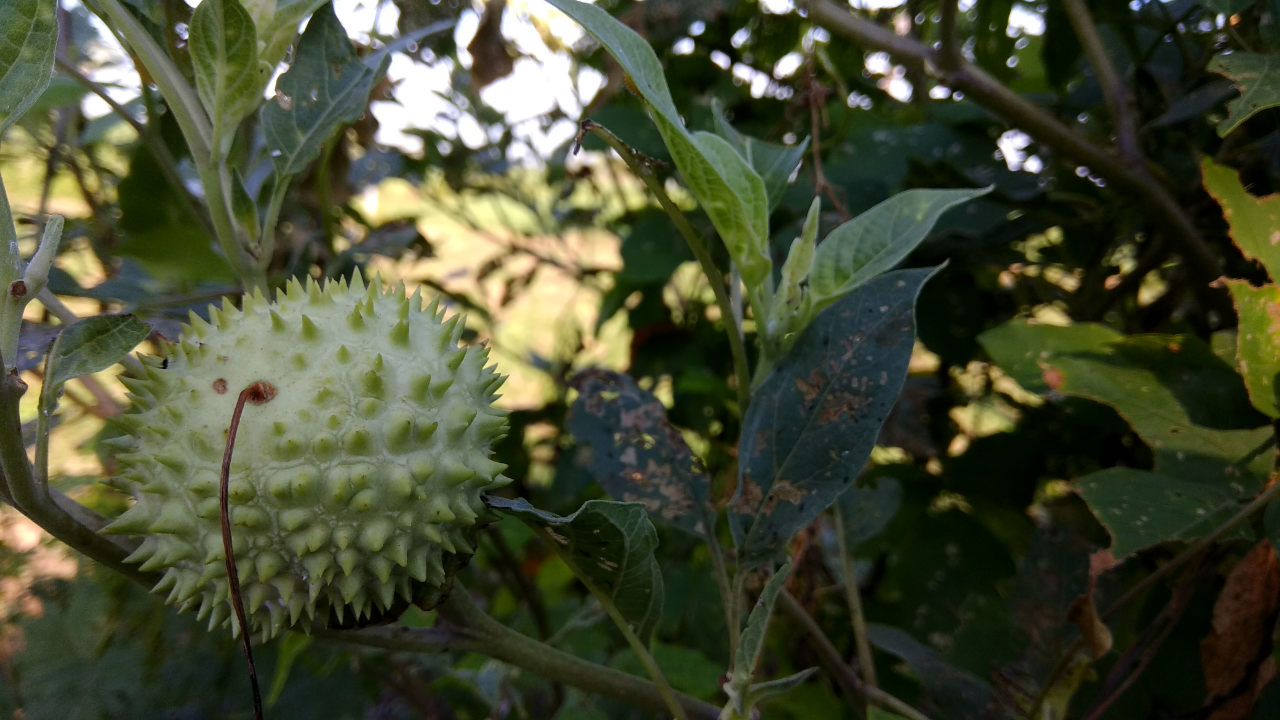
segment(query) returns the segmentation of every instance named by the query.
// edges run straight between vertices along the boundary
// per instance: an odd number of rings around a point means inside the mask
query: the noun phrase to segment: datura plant
[[[286,627],[336,624],[390,613],[397,602],[431,608],[448,588],[460,557],[473,552],[472,528],[486,511],[480,494],[510,482],[489,455],[493,442],[506,434],[506,414],[491,405],[502,378],[485,365],[487,351],[479,347],[460,348],[461,315],[444,322],[436,301],[424,310],[420,295],[406,296],[403,285],[386,295],[377,279],[365,287],[358,276],[350,283],[291,283],[275,304],[260,295],[246,297],[240,309],[228,302],[209,309],[207,321],[194,314],[180,341],[164,345],[164,357],[143,357],[144,376],[125,380],[133,407],[116,422],[129,435],[116,441],[125,470],[113,483],[137,501],[104,532],[140,536],[144,541],[127,560],[164,574],[156,588],[183,609],[197,608],[212,628],[230,620],[229,589],[220,527],[219,481],[228,427],[242,389],[265,382],[267,399],[243,417],[230,469],[229,512],[236,563],[250,624],[268,639]]]
[[[729,262],[717,265],[710,243],[672,202],[655,164],[595,122],[580,127],[615,150],[682,234],[712,289],[731,350],[740,439],[730,483],[715,482],[655,397],[621,374],[589,369],[570,380],[568,422],[605,494],[563,517],[512,496],[494,445],[508,433],[507,414],[493,405],[503,378],[487,364],[487,349],[464,341],[465,320],[399,285],[388,291],[377,277],[297,281],[273,244],[288,187],[365,108],[394,51],[442,28],[425,28],[361,57],[328,3],[202,0],[193,12],[180,64],[135,3],[101,0],[93,4],[158,90],[183,137],[201,193],[189,197],[240,286],[235,298],[192,314],[175,341],[161,337],[135,317],[108,314],[78,321],[46,288],[62,222],[51,218],[30,264],[21,259],[8,200],[0,201],[0,350],[6,371],[0,382],[0,497],[77,550],[241,638],[260,714],[250,638],[265,642],[290,631],[387,651],[481,653],[569,685],[677,718],[741,720],[758,716],[761,703],[811,680],[814,668],[773,679],[758,678],[775,605],[806,627],[817,626],[785,589],[790,540],[849,494],[902,387],[914,345],[914,299],[935,268],[894,269],[926,236],[944,212],[988,189],[910,190],[820,236],[821,203],[816,200],[779,273],[772,261],[769,219],[808,145],[775,146],[741,134],[716,109],[715,132],[687,130],[671,98],[660,63],[645,40],[594,4],[551,0],[618,61],[648,111],[693,199],[704,209]],[[478,547],[478,528],[503,516],[525,523],[544,539],[614,624],[651,680],[588,661],[505,626],[475,606],[459,572]],[[727,666],[718,705],[675,691],[649,650],[665,597],[655,520],[704,542],[724,610]],[[109,442],[120,472],[106,482],[128,499],[108,520],[49,486],[49,432],[63,383],[124,363],[130,407],[111,421],[121,434]],[[11,42],[0,50],[0,133],[48,84],[58,32],[53,0],[0,0],[0,19]],[[19,410],[18,334],[24,307],[35,295],[66,324],[45,360],[35,423],[35,462],[24,451]],[[918,711],[876,687],[851,564],[844,563],[865,686],[833,648],[837,681],[856,702],[919,720]],[[431,628],[394,625],[411,606],[437,610]],[[261,93],[291,43],[290,63],[265,105]],[[153,355],[127,355],[149,336]],[[306,29],[294,44],[294,30],[308,14]]]

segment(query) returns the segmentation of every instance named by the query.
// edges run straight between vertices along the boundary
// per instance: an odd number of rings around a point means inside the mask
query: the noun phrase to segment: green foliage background
[[[559,107],[529,121],[541,130],[589,118],[659,163],[682,163],[662,142],[689,130],[739,131],[801,164],[789,184],[768,176],[768,224],[745,220],[780,269],[815,197],[822,197],[818,235],[911,189],[941,188],[974,197],[956,208],[935,200],[938,221],[907,256],[890,258],[919,278],[945,261],[915,301],[916,344],[900,396],[854,489],[781,549],[794,565],[787,589],[847,658],[855,655],[839,547],[848,547],[882,688],[934,718],[1022,717],[1040,694],[1058,718],[1280,717],[1280,684],[1258,681],[1272,661],[1277,604],[1267,605],[1248,677],[1224,697],[1208,687],[1217,670],[1201,654],[1231,570],[1255,542],[1280,539],[1276,512],[1237,524],[1180,571],[1164,576],[1107,620],[1115,644],[1093,662],[1076,665],[1078,630],[1067,609],[1091,588],[1090,559],[1108,547],[1118,563],[1097,577],[1093,600],[1105,609],[1266,488],[1274,463],[1276,344],[1264,309],[1250,322],[1244,285],[1212,283],[1221,276],[1272,293],[1280,215],[1258,199],[1280,190],[1280,4],[1272,0],[1088,2],[1109,61],[1125,90],[1131,148],[1063,2],[964,2],[955,21],[963,56],[1122,167],[1137,168],[1176,202],[1190,229],[1171,232],[1166,211],[1058,143],[1014,131],[1019,115],[905,57],[890,63],[811,13],[744,0],[605,2],[596,5],[641,34],[662,62],[673,104],[656,127],[616,62],[591,41],[565,48],[572,69],[591,67],[605,78],[579,118]],[[521,52],[483,21],[469,52],[450,29],[392,47],[445,75],[450,87],[440,94],[441,117],[483,129],[478,142],[423,128],[421,154],[376,144],[377,116],[365,100],[395,102],[381,74],[393,37],[359,35],[353,52],[342,43],[297,48],[277,88],[293,93],[292,107],[270,100],[259,119],[242,108],[223,125],[250,223],[268,206],[282,220],[263,266],[269,278],[390,271],[436,290],[470,317],[468,340],[490,339],[523,388],[499,457],[536,523],[564,523],[585,502],[606,497],[576,428],[574,374],[605,356],[662,403],[698,462],[689,479],[717,509],[735,494],[738,400],[731,351],[710,292],[684,269],[693,256],[669,220],[620,161],[582,164],[571,155],[571,137],[538,163],[516,163],[522,136],[508,118],[486,103],[474,79]],[[2,163],[24,247],[48,210],[74,206],[49,288],[81,312],[129,311],[174,338],[188,311],[241,290],[192,189],[194,157],[150,86],[121,108],[137,118],[142,135],[115,115],[86,119],[85,92],[65,68],[94,69],[104,29],[84,5],[65,3],[57,14],[63,67],[4,136]],[[33,566],[40,549],[14,544],[0,562],[15,587],[7,600],[0,706],[25,718],[203,718],[249,716],[238,650],[88,561],[60,580]],[[386,653],[297,636],[259,649],[272,717],[634,719],[651,715],[479,655]],[[508,516],[485,533],[461,583],[485,600],[490,615],[561,650],[643,676],[637,655],[549,545]],[[712,559],[692,527],[655,524],[662,604],[641,603],[654,655],[675,689],[719,705],[721,676],[730,667]],[[239,23],[254,9],[228,0],[129,3],[144,29],[214,105],[217,70],[191,61],[205,27],[199,15],[224,5]],[[565,332],[549,322],[553,352],[514,342],[504,356],[500,318],[552,270],[583,294],[592,320]],[[108,472],[113,463],[94,414],[110,414],[106,399],[74,383],[62,403],[53,454],[93,453]],[[766,637],[757,676],[764,681],[825,664],[793,614],[778,613]],[[765,701],[763,717],[863,717],[830,674]],[[929,0],[851,12],[928,48],[944,40],[943,7]],[[441,228],[509,247],[461,283],[427,261],[450,241]],[[307,114],[304,58],[340,66],[343,88],[356,87],[329,115]],[[487,11],[470,3],[385,0],[398,13],[398,35]],[[33,383],[59,322],[45,309],[23,326],[21,366]],[[118,512],[122,497],[81,477],[73,462],[54,483],[106,514]],[[364,214],[361,195],[409,186],[417,200],[394,213]],[[621,243],[615,268],[569,251],[583,237],[614,236]],[[716,224],[686,193],[675,193],[691,224],[711,238]],[[766,382],[756,401],[783,413],[799,402]],[[237,69],[256,66],[251,34],[229,51]],[[316,8],[282,3],[277,15],[296,22]],[[507,23],[531,23],[528,6],[506,7]],[[411,609],[408,626],[429,626],[432,615]],[[729,254],[713,242],[713,260],[727,273]],[[1246,710],[1225,716],[1231,698],[1247,697]]]

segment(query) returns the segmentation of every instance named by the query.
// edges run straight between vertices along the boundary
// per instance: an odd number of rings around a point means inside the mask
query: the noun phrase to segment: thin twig
[[[252,691],[255,720],[263,720],[262,703],[251,645],[251,633],[244,608],[235,560],[229,513],[229,479],[231,462],[237,433],[245,403],[264,404],[275,397],[276,387],[260,380],[245,388],[239,395],[230,423],[221,468],[219,495],[221,538],[224,551],[224,560],[228,578],[230,598],[238,623]]]
[[[958,0],[942,0],[941,4],[939,26],[940,45],[938,55],[938,63],[945,71],[959,66],[964,59],[961,51],[957,28]],[[917,93],[923,92],[923,88],[916,88]]]
[[[834,508],[838,548],[844,580],[843,584],[850,612],[852,628],[861,672],[867,686],[873,688],[878,686],[878,682],[873,657],[868,639],[865,621],[852,559],[845,536],[844,522],[841,510],[838,504]]]
[[[745,346],[739,328],[734,327],[734,315],[730,298],[722,276],[712,260],[707,240],[690,224],[685,216],[674,204],[663,188],[652,169],[652,162],[633,149],[606,128],[589,120],[583,120],[580,125],[579,138],[574,147],[575,151],[581,147],[581,139],[587,131],[593,133],[611,147],[624,161],[635,175],[644,182],[681,233],[701,266],[710,284],[728,333],[733,361],[740,418],[745,416],[750,402],[750,375]]]
[[[808,56],[805,80],[805,94],[810,116],[812,161],[814,177],[813,183],[815,191],[826,195],[841,217],[842,222],[848,222],[852,217],[838,195],[836,188],[827,181],[824,174],[821,155],[822,151],[821,131],[827,124],[825,114],[825,101],[830,92],[826,87],[817,82],[814,70],[814,53]]]

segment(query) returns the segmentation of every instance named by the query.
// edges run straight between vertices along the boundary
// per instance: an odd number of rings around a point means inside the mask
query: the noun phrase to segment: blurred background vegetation
[[[1278,110],[1264,110],[1222,137],[1216,131],[1237,88],[1207,67],[1217,53],[1280,51],[1276,0],[1096,0],[1090,5],[1109,58],[1128,91],[1136,160],[1186,214],[1200,247],[1169,231],[1151,200],[1048,140],[1021,132],[998,106],[977,103],[933,68],[839,36],[787,0],[602,0],[598,3],[648,39],[664,63],[676,104],[692,128],[711,128],[715,102],[741,131],[781,144],[813,143],[771,224],[778,267],[815,194],[823,197],[823,232],[907,187],[996,188],[947,215],[907,265],[948,264],[918,301],[919,339],[906,389],[860,484],[881,491],[889,522],[854,548],[868,620],[902,630],[897,653],[877,653],[883,686],[908,701],[926,698],[944,719],[949,698],[977,690],[1015,699],[1033,693],[1070,640],[1061,618],[1089,578],[1089,553],[1108,544],[1107,534],[1067,485],[1075,477],[1117,464],[1150,468],[1152,452],[1109,407],[1076,397],[1046,402],[991,365],[976,336],[1019,316],[1054,325],[1097,320],[1125,333],[1190,334],[1207,340],[1236,324],[1229,297],[1208,283],[1219,275],[1266,280],[1230,243],[1221,210],[1201,186],[1201,157],[1233,167],[1254,195],[1270,194],[1280,180]],[[590,117],[657,161],[670,158],[620,70],[569,21],[538,0],[336,0],[337,13],[356,45],[371,52],[400,34],[446,20],[454,24],[395,55],[369,106],[286,196],[272,275],[349,276],[357,267],[437,292],[467,318],[469,339],[491,343],[514,428],[498,452],[521,496],[562,515],[599,495],[565,426],[570,376],[589,365],[627,371],[668,406],[671,418],[717,478],[732,467],[737,420],[730,355],[709,288],[673,226],[622,162],[591,137],[572,155],[578,120]],[[40,357],[66,313],[135,312],[172,340],[190,311],[238,290],[190,194],[200,191],[175,122],[110,31],[78,0],[60,3],[59,65],[52,85],[0,145],[0,169],[30,254],[38,219],[53,211],[69,218],[51,287],[63,306],[30,305],[23,333],[23,378],[37,388]],[[229,636],[208,633],[155,598],[77,558],[10,509],[0,512],[0,712],[8,718],[206,718],[248,716],[243,670]],[[425,718],[639,718],[640,714],[487,659],[377,654],[292,636],[258,650],[272,717]],[[962,55],[1087,141],[1107,145],[1120,128],[1060,1],[960,0],[956,26]],[[642,674],[637,659],[555,556],[510,518],[487,530],[463,583],[486,597],[491,614],[572,653]],[[705,548],[660,526],[667,599],[654,653],[677,689],[715,700],[726,658],[722,615]],[[1104,718],[1226,717],[1208,700],[1200,650],[1225,573],[1212,565],[1195,576],[1139,679],[1098,715]],[[106,374],[67,388],[51,453],[58,487],[110,513],[124,501],[95,481],[113,470],[103,418],[118,412],[124,390]],[[823,518],[796,541],[791,591],[841,648],[852,648],[831,524]],[[941,40],[943,10],[936,0],[853,0],[850,12],[928,47]],[[820,678],[767,705],[767,718],[854,718],[837,687]],[[182,59],[191,7],[181,0],[130,0],[131,9]],[[800,632],[774,632],[765,665],[773,676],[819,664]],[[1120,618],[1116,645],[1126,649],[1167,608],[1172,591],[1164,587]],[[1079,689],[1072,716],[1085,717],[1113,664],[1133,660],[1112,652]],[[1108,575],[1116,588],[1150,570],[1171,553],[1156,547]],[[1280,689],[1258,688],[1253,712],[1230,717],[1280,717]],[[672,180],[668,188],[707,234],[711,226]],[[236,153],[262,153],[251,124],[237,140]],[[269,161],[244,181],[257,194],[270,174]],[[406,623],[429,624],[430,615],[412,610]],[[920,671],[945,660],[951,674]]]

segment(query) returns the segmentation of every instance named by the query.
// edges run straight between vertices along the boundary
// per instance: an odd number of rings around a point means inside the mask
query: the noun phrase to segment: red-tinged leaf
[[[1275,666],[1269,654],[1269,641],[1274,623],[1274,613],[1280,602],[1280,565],[1270,541],[1261,541],[1231,571],[1215,604],[1210,635],[1201,642],[1201,654],[1207,693],[1206,705],[1217,706],[1208,720],[1248,720],[1253,717],[1252,708],[1258,693],[1275,675]]]

